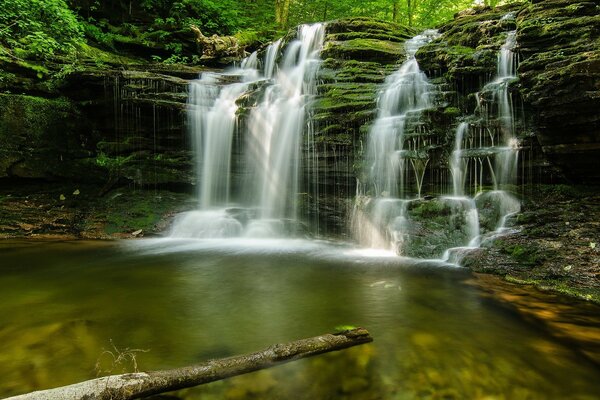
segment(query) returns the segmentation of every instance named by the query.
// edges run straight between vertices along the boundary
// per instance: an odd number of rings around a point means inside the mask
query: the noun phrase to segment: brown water
[[[98,369],[115,373],[134,370],[126,349],[133,350],[139,370],[165,369],[213,358],[254,351],[272,344],[334,331],[337,325],[365,326],[376,339],[373,343],[176,393],[186,399],[597,399],[600,392],[600,369],[574,348],[549,336],[547,332],[464,282],[471,277],[467,270],[426,262],[416,263],[405,259],[367,255],[336,244],[295,241],[230,242],[148,240],[122,243],[100,242],[0,242],[0,397],[67,384],[95,377]],[[124,362],[114,362],[118,354],[113,345],[125,356]]]

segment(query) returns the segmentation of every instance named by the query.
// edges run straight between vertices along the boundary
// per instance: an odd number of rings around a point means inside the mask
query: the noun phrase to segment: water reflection
[[[471,275],[463,269],[422,262],[413,265],[404,259],[360,254],[345,245],[322,242],[293,241],[230,243],[226,245],[208,241],[143,241],[124,245],[101,243],[54,243],[14,246],[6,242],[0,249],[12,246],[12,251],[0,251],[0,289],[4,297],[0,305],[0,397],[95,377],[94,364],[112,341],[118,347],[150,350],[136,355],[140,369],[162,369],[260,349],[268,345],[332,331],[338,325],[366,326],[374,336],[375,343],[180,392],[181,398],[224,399],[361,399],[486,398],[503,399],[594,398],[599,391],[598,369],[572,349],[485,296],[479,290],[464,283]],[[116,365],[112,373],[118,373],[129,365]]]

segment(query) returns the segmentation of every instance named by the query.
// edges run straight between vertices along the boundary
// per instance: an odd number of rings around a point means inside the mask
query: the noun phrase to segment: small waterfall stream
[[[199,209],[178,215],[174,223],[170,237],[214,238],[242,236],[255,237],[271,237],[285,235],[296,229],[297,205],[302,138],[310,124],[306,124],[306,108],[315,94],[316,76],[320,62],[319,56],[324,40],[324,24],[300,26],[297,39],[287,44],[281,56],[282,40],[276,41],[267,48],[262,71],[258,70],[260,62],[255,52],[244,61],[241,67],[224,73],[206,73],[190,85],[189,118],[196,156]],[[241,123],[239,116],[241,100],[250,100],[249,113]],[[238,182],[233,183],[236,173]],[[237,188],[238,193],[232,193]]]
[[[364,246],[394,250],[399,255],[421,258],[439,258],[458,262],[461,249],[479,246],[482,239],[503,230],[507,216],[519,211],[520,202],[506,190],[515,184],[518,156],[518,142],[515,135],[514,115],[509,86],[516,77],[516,31],[507,32],[506,40],[499,50],[496,77],[477,93],[478,104],[474,115],[459,123],[456,129],[453,150],[446,161],[452,178],[451,192],[447,195],[438,195],[448,192],[441,186],[436,188],[433,196],[422,196],[422,183],[428,161],[426,132],[420,117],[423,110],[434,106],[435,89],[421,70],[414,56],[419,48],[435,38],[435,32],[428,31],[406,42],[407,59],[387,81],[378,103],[379,113],[369,133],[369,146],[366,154],[367,182],[360,182],[353,217],[353,231],[356,239]]]
[[[419,121],[419,112],[432,106],[432,94],[433,86],[429,84],[426,76],[419,68],[415,55],[418,49],[433,39],[436,35],[436,31],[427,31],[405,42],[407,59],[401,66],[399,70],[392,74],[386,81],[386,89],[380,93],[378,100],[379,112],[373,126],[370,131],[366,161],[369,166],[368,172],[370,189],[376,196],[389,197],[404,197],[404,182],[405,174],[409,172],[408,165],[410,160],[415,167],[415,161],[419,159],[419,147],[410,146],[410,141],[405,141],[405,136]],[[419,168],[413,168],[418,183],[421,175]],[[420,185],[417,185],[417,192],[420,192]]]

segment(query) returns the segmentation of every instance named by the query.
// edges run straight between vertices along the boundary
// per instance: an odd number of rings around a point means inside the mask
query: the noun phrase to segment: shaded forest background
[[[167,63],[185,63],[196,62],[193,49],[185,48],[185,36],[190,36],[190,24],[198,26],[207,35],[235,35],[243,45],[259,46],[271,40],[290,27],[303,23],[330,20],[346,17],[365,16],[396,22],[419,29],[435,26],[451,18],[458,11],[474,6],[493,6],[511,1],[487,0],[475,3],[471,0],[363,0],[359,1],[339,0],[104,0],[3,0],[0,9],[0,57],[21,61],[28,59],[48,60],[63,56],[73,56],[89,53],[88,43],[101,50],[136,53],[135,48],[145,48],[144,58]]]

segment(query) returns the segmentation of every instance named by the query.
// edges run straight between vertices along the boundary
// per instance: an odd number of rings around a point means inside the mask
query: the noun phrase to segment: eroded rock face
[[[517,21],[520,50],[523,60],[519,66],[522,96],[533,112],[536,128],[536,134],[544,152],[550,161],[561,167],[573,181],[594,182],[600,181],[600,170],[597,165],[600,149],[600,1],[546,0],[537,2],[523,9],[518,15]]]
[[[62,91],[71,97],[83,116],[80,123],[87,126],[88,134],[93,135],[95,148],[93,154],[96,163],[110,179],[123,179],[142,186],[183,184],[188,185],[193,181],[192,157],[186,130],[186,113],[187,91],[189,80],[198,76],[199,70],[174,71],[169,74],[140,66],[126,70],[96,71],[91,70],[79,72],[71,75]]]
[[[316,205],[304,201],[309,215],[319,214],[321,220],[330,222],[338,232],[345,229],[349,204],[343,202],[355,196],[356,176],[362,169],[360,162],[366,143],[365,139],[369,124],[376,117],[378,92],[387,76],[397,69],[405,58],[404,41],[417,33],[401,25],[364,18],[354,18],[327,23],[325,43],[321,56],[323,60],[318,79],[318,98],[312,109],[315,132],[314,143],[316,159],[303,163],[308,169],[309,188],[318,187],[318,194],[312,195],[319,200]]]
[[[181,69],[166,74],[161,70],[153,71],[150,66],[128,66],[128,70],[87,68],[70,74],[61,86],[43,97],[32,95],[0,94],[0,178],[33,178],[49,180],[65,180],[103,183],[121,180],[141,185],[189,185],[193,180],[192,158],[185,125],[186,115],[187,88],[189,81],[198,75],[200,69]]]
[[[421,113],[424,131],[434,139],[428,149],[430,159],[425,182],[448,181],[448,155],[452,150],[455,127],[461,119],[473,113],[477,105],[475,93],[496,74],[497,53],[509,30],[516,29],[519,58],[518,80],[511,83],[510,90],[518,118],[516,127],[522,143],[527,149],[541,149],[551,162],[560,167],[572,180],[599,181],[600,175],[596,160],[600,152],[600,38],[599,1],[549,0],[490,9],[483,8],[464,12],[440,28],[441,37],[420,49],[416,56],[420,65],[437,88],[436,107]],[[110,180],[120,180],[142,186],[161,185],[190,185],[193,181],[191,147],[185,126],[187,85],[203,69],[154,64],[122,64],[115,58],[115,63],[102,68],[80,66],[60,85],[50,84],[39,71],[12,61],[0,60],[5,79],[0,79],[0,90],[12,92],[0,96],[0,178],[71,179],[104,183]],[[403,26],[361,18],[328,22],[317,99],[312,109],[314,159],[303,164],[308,169],[307,192],[318,187],[318,193],[306,193],[306,197],[323,197],[312,211],[342,227],[347,209],[331,200],[335,198],[349,199],[354,195],[357,176],[361,173],[366,133],[377,112],[377,95],[384,81],[405,60],[404,41],[417,33]],[[522,153],[528,163],[532,154]]]
[[[80,116],[73,102],[66,98],[49,99],[40,97],[5,93],[0,95],[0,178],[30,178],[53,179],[70,176],[86,166],[92,153],[87,144],[88,139],[83,136],[76,122]]]

